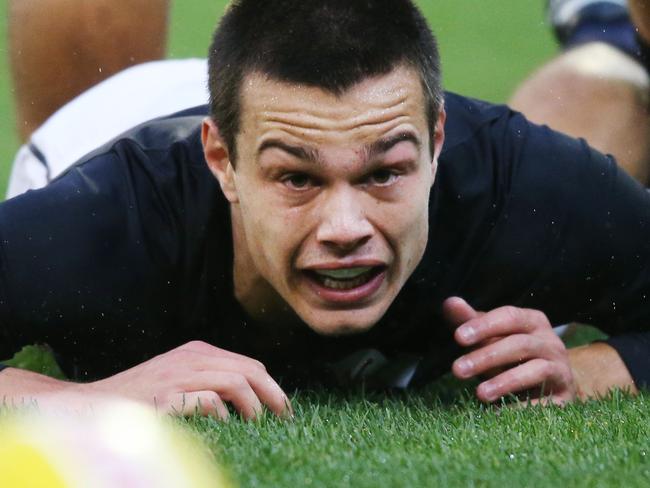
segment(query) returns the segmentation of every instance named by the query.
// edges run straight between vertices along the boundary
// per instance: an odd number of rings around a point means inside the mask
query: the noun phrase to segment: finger
[[[263,411],[262,403],[250,385],[246,377],[241,374],[222,371],[208,374],[213,380],[213,386],[207,389],[215,391],[221,399],[232,404],[237,411],[244,419],[249,420],[257,418]]]
[[[266,369],[260,362],[241,355],[228,355],[216,356],[212,354],[195,353],[190,351],[184,351],[184,361],[186,365],[191,362],[191,370],[200,372],[211,371],[211,375],[219,373],[230,373],[244,376],[256,399],[264,404],[274,413],[279,416],[292,416],[293,412],[288,397],[274,379],[267,373]],[[187,391],[211,389],[221,394],[223,392],[218,390],[215,381],[216,377],[212,376],[206,377],[201,374],[191,373],[182,384],[182,388]],[[229,401],[229,399],[222,396],[225,400]]]
[[[452,371],[457,378],[465,379],[484,374],[493,369],[506,367],[515,364],[519,364],[532,358],[553,359],[559,356],[552,348],[558,346],[553,343],[549,344],[536,336],[528,334],[514,334],[475,350],[457,359],[452,366]]]
[[[246,419],[253,419],[263,411],[262,404],[246,379],[242,374],[218,369],[210,369],[200,371],[190,371],[186,379],[176,386],[182,391],[180,392],[207,391],[211,391],[219,395],[222,400],[231,403],[240,415]]]
[[[450,297],[445,300],[442,305],[443,315],[451,328],[455,329],[466,322],[478,317],[481,315],[463,299],[459,297]]]
[[[538,387],[542,388],[542,394],[549,395],[556,395],[561,398],[570,399],[572,395],[570,371],[563,372],[560,364],[542,359],[534,359],[511,369],[477,386],[476,394],[481,401],[492,402],[504,396]]]
[[[536,310],[508,306],[498,308],[465,323],[456,329],[455,338],[459,344],[467,347],[494,337],[516,334],[528,334],[543,330],[552,331],[549,321],[543,313]]]
[[[212,415],[224,421],[229,420],[229,413],[227,408],[218,394],[213,391],[197,391],[193,392],[179,393],[172,395],[167,404],[163,406],[163,412],[181,416],[191,416],[197,414],[205,416]]]
[[[289,398],[273,378],[265,372],[253,371],[245,375],[251,386],[262,402],[276,415],[282,417],[293,417],[293,410]]]
[[[576,398],[569,398],[562,395],[552,395],[550,396],[542,396],[538,398],[534,398],[526,401],[522,401],[518,402],[519,406],[525,407],[538,405],[549,406],[549,405],[564,406],[572,402]]]

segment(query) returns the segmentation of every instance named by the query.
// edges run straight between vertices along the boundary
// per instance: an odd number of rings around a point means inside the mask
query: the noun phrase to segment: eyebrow
[[[422,145],[421,141],[413,132],[405,131],[383,139],[378,140],[364,147],[363,151],[366,160],[370,160],[389,151],[393,147],[398,144],[405,141],[413,143],[419,151]],[[318,150],[310,147],[297,146],[289,144],[277,139],[270,139],[263,142],[260,146],[257,152],[258,156],[266,150],[274,148],[279,149],[301,160],[312,162],[318,164],[322,164],[323,160]]]
[[[387,138],[376,141],[366,147],[364,151],[369,160],[374,158],[381,154],[388,152],[391,148],[400,143],[405,141],[413,143],[419,152],[421,150],[422,142],[413,132],[405,131],[394,135]]]
[[[261,144],[257,152],[259,155],[266,150],[273,148],[279,149],[299,159],[308,161],[319,164],[323,161],[318,151],[314,148],[291,145],[277,139],[269,139]]]

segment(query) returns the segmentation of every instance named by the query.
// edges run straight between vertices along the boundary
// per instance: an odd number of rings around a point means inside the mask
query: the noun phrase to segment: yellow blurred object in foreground
[[[171,419],[159,419],[155,413],[142,406],[127,402],[113,402],[89,414],[75,415],[46,415],[35,412],[10,415],[0,421],[0,487],[5,488],[177,488],[228,488],[232,486],[218,469],[208,450],[200,442],[172,424]]]

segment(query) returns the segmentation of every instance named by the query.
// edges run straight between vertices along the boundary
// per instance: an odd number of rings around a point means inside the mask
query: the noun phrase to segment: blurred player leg
[[[551,17],[558,36],[567,50],[542,67],[521,85],[511,99],[511,105],[525,114],[534,122],[547,124],[553,128],[587,140],[591,145],[603,152],[613,154],[624,169],[644,184],[648,184],[650,173],[650,125],[648,115],[648,100],[650,81],[647,70],[643,65],[633,27],[629,20],[624,1],[559,0],[550,2]],[[579,9],[570,11],[575,5]],[[648,3],[644,0],[635,3]]]
[[[630,15],[640,37],[646,45],[646,47],[650,46],[650,0],[629,0],[629,5]]]
[[[135,64],[164,57],[166,48],[168,10],[169,0],[9,0],[9,44],[11,68],[15,94],[18,130],[22,141],[26,141],[32,132],[44,122],[54,111],[85,90],[111,75]]]

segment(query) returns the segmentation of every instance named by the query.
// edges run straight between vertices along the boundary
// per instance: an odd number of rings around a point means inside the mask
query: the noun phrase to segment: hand
[[[473,350],[454,361],[452,373],[462,380],[484,375],[490,378],[478,385],[476,393],[480,401],[491,402],[510,394],[528,392],[532,404],[549,401],[556,404],[562,404],[575,400],[576,388],[566,349],[563,343],[553,330],[546,316],[541,311],[505,306],[486,313],[477,312],[461,298],[453,297],[443,302],[443,314],[455,329],[454,337],[457,343]]]
[[[242,355],[227,351],[203,342],[196,341],[188,343],[125,371],[100,381],[78,386],[82,393],[94,396],[108,394],[143,402],[153,406],[160,412],[182,415],[191,415],[197,412],[203,415],[215,415],[224,420],[228,418],[229,414],[224,402],[229,402],[244,419],[254,419],[262,412],[264,404],[278,416],[292,415],[291,406],[286,395],[260,362]]]

